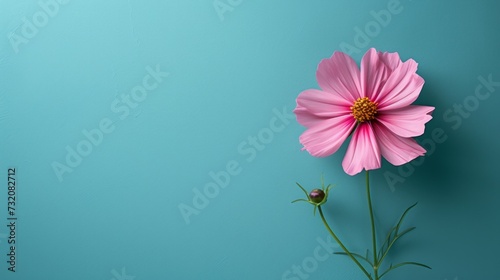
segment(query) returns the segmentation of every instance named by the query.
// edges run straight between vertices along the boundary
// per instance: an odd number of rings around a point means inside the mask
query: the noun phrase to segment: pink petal
[[[335,94],[313,89],[308,89],[299,94],[296,101],[297,105],[294,111],[297,117],[297,121],[305,127],[310,127],[315,125],[320,121],[330,118],[347,115],[351,113],[349,107],[352,105],[341,97]]]
[[[355,126],[356,123],[354,119],[351,115],[347,115],[323,120],[322,122],[318,122],[315,126],[309,128],[299,137],[300,143],[304,146],[302,150],[307,150],[312,156],[319,157],[326,157],[336,152],[340,147]]]
[[[366,52],[361,61],[361,79],[362,97],[367,97],[372,100],[376,100],[380,90],[384,84],[388,77],[392,71],[387,67],[385,62],[381,60],[381,53],[377,53],[377,52],[373,47]]]
[[[414,60],[410,59],[409,60],[399,65],[392,73],[385,83],[376,99],[373,99],[374,102],[378,102],[379,106],[378,107],[380,111],[401,108],[409,105],[417,99],[425,81],[420,76],[416,74],[417,66],[418,65]]]
[[[377,123],[373,123],[375,135],[379,144],[382,156],[389,162],[394,165],[398,166],[409,162],[417,157],[425,154],[425,149],[420,146],[414,139],[401,137],[394,134],[388,129],[382,125]]]
[[[328,91],[337,94],[342,97],[350,103],[353,104],[356,99],[361,96],[360,77],[360,71],[355,61],[351,57],[344,53],[335,51],[331,58],[324,59],[319,63],[316,75],[319,86],[325,91]]]
[[[425,123],[426,123],[433,118],[429,115],[434,109],[434,107],[426,106],[411,105],[406,107],[394,110],[385,111],[381,112],[377,115],[377,121],[384,125],[386,127],[393,133],[402,137],[414,137],[419,136],[423,134],[425,130]]]
[[[379,53],[379,57],[380,59],[386,66],[390,71],[388,71],[392,73],[402,62],[400,58],[398,53],[396,51],[395,53],[383,52],[384,53]]]
[[[360,123],[358,126],[351,140],[344,158],[342,164],[345,172],[350,175],[354,175],[360,172],[364,169],[369,170],[380,168],[381,164],[381,154],[374,133],[373,129],[370,123]]]

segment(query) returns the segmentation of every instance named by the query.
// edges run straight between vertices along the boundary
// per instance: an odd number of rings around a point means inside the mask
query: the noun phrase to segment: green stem
[[[372,238],[372,242],[373,248],[372,246],[373,254],[373,264],[374,264],[373,268],[374,272],[375,280],[379,280],[378,272],[379,264],[377,257],[377,246],[376,239],[375,224],[373,210],[370,191],[369,176],[369,172],[370,171],[366,170],[366,187],[368,203],[369,210],[371,223]]]
[[[318,210],[320,214],[322,220],[325,226],[329,232],[330,234],[340,246],[347,255],[352,259],[368,278],[370,280],[374,280],[368,272],[361,264],[351,253],[344,245],[332,230],[328,224],[325,218],[322,210],[321,205],[318,205]]]

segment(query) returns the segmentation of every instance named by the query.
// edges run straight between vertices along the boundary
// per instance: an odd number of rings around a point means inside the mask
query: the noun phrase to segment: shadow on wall
[[[397,188],[404,187],[405,182],[411,178],[412,183],[417,184],[421,190],[439,197],[448,197],[454,194],[461,195],[456,190],[468,187],[471,182],[477,181],[481,173],[488,172],[484,168],[485,164],[484,159],[492,157],[483,140],[488,135],[478,136],[478,129],[482,133],[488,131],[486,127],[476,125],[485,122],[477,119],[481,117],[480,110],[488,110],[488,106],[479,106],[496,101],[495,92],[500,90],[500,83],[495,82],[495,74],[478,75],[475,79],[475,83],[472,87],[464,82],[454,80],[454,88],[460,89],[454,93],[450,93],[450,89],[439,75],[425,74],[426,82],[419,99],[416,104],[436,106],[432,120],[427,124],[425,134],[416,140],[427,150],[426,155],[402,166],[396,167],[385,164],[383,174],[384,179],[393,193]]]

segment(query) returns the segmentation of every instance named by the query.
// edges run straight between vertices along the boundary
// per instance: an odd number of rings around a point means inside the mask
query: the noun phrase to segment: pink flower
[[[401,165],[425,154],[425,150],[412,138],[424,134],[425,124],[432,118],[430,114],[435,107],[410,105],[417,99],[424,83],[423,78],[416,74],[417,64],[412,58],[402,63],[398,53],[378,52],[372,48],[363,56],[360,69],[351,57],[341,52],[335,52],[332,57],[321,61],[316,74],[318,83],[322,90],[310,89],[301,92],[297,99],[297,106],[294,111],[298,122],[308,129],[299,138],[304,150],[316,157],[326,157],[336,152],[352,132],[352,137],[342,164],[345,172],[350,175],[355,175],[364,169],[369,170],[380,168],[382,156],[393,165]]]

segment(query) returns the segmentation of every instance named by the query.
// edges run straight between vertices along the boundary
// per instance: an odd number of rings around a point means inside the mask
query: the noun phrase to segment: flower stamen
[[[370,121],[374,119],[377,113],[377,107],[378,103],[373,102],[367,97],[362,97],[364,98],[359,98],[355,101],[353,106],[350,107],[351,113],[356,120],[361,123],[362,122]]]

